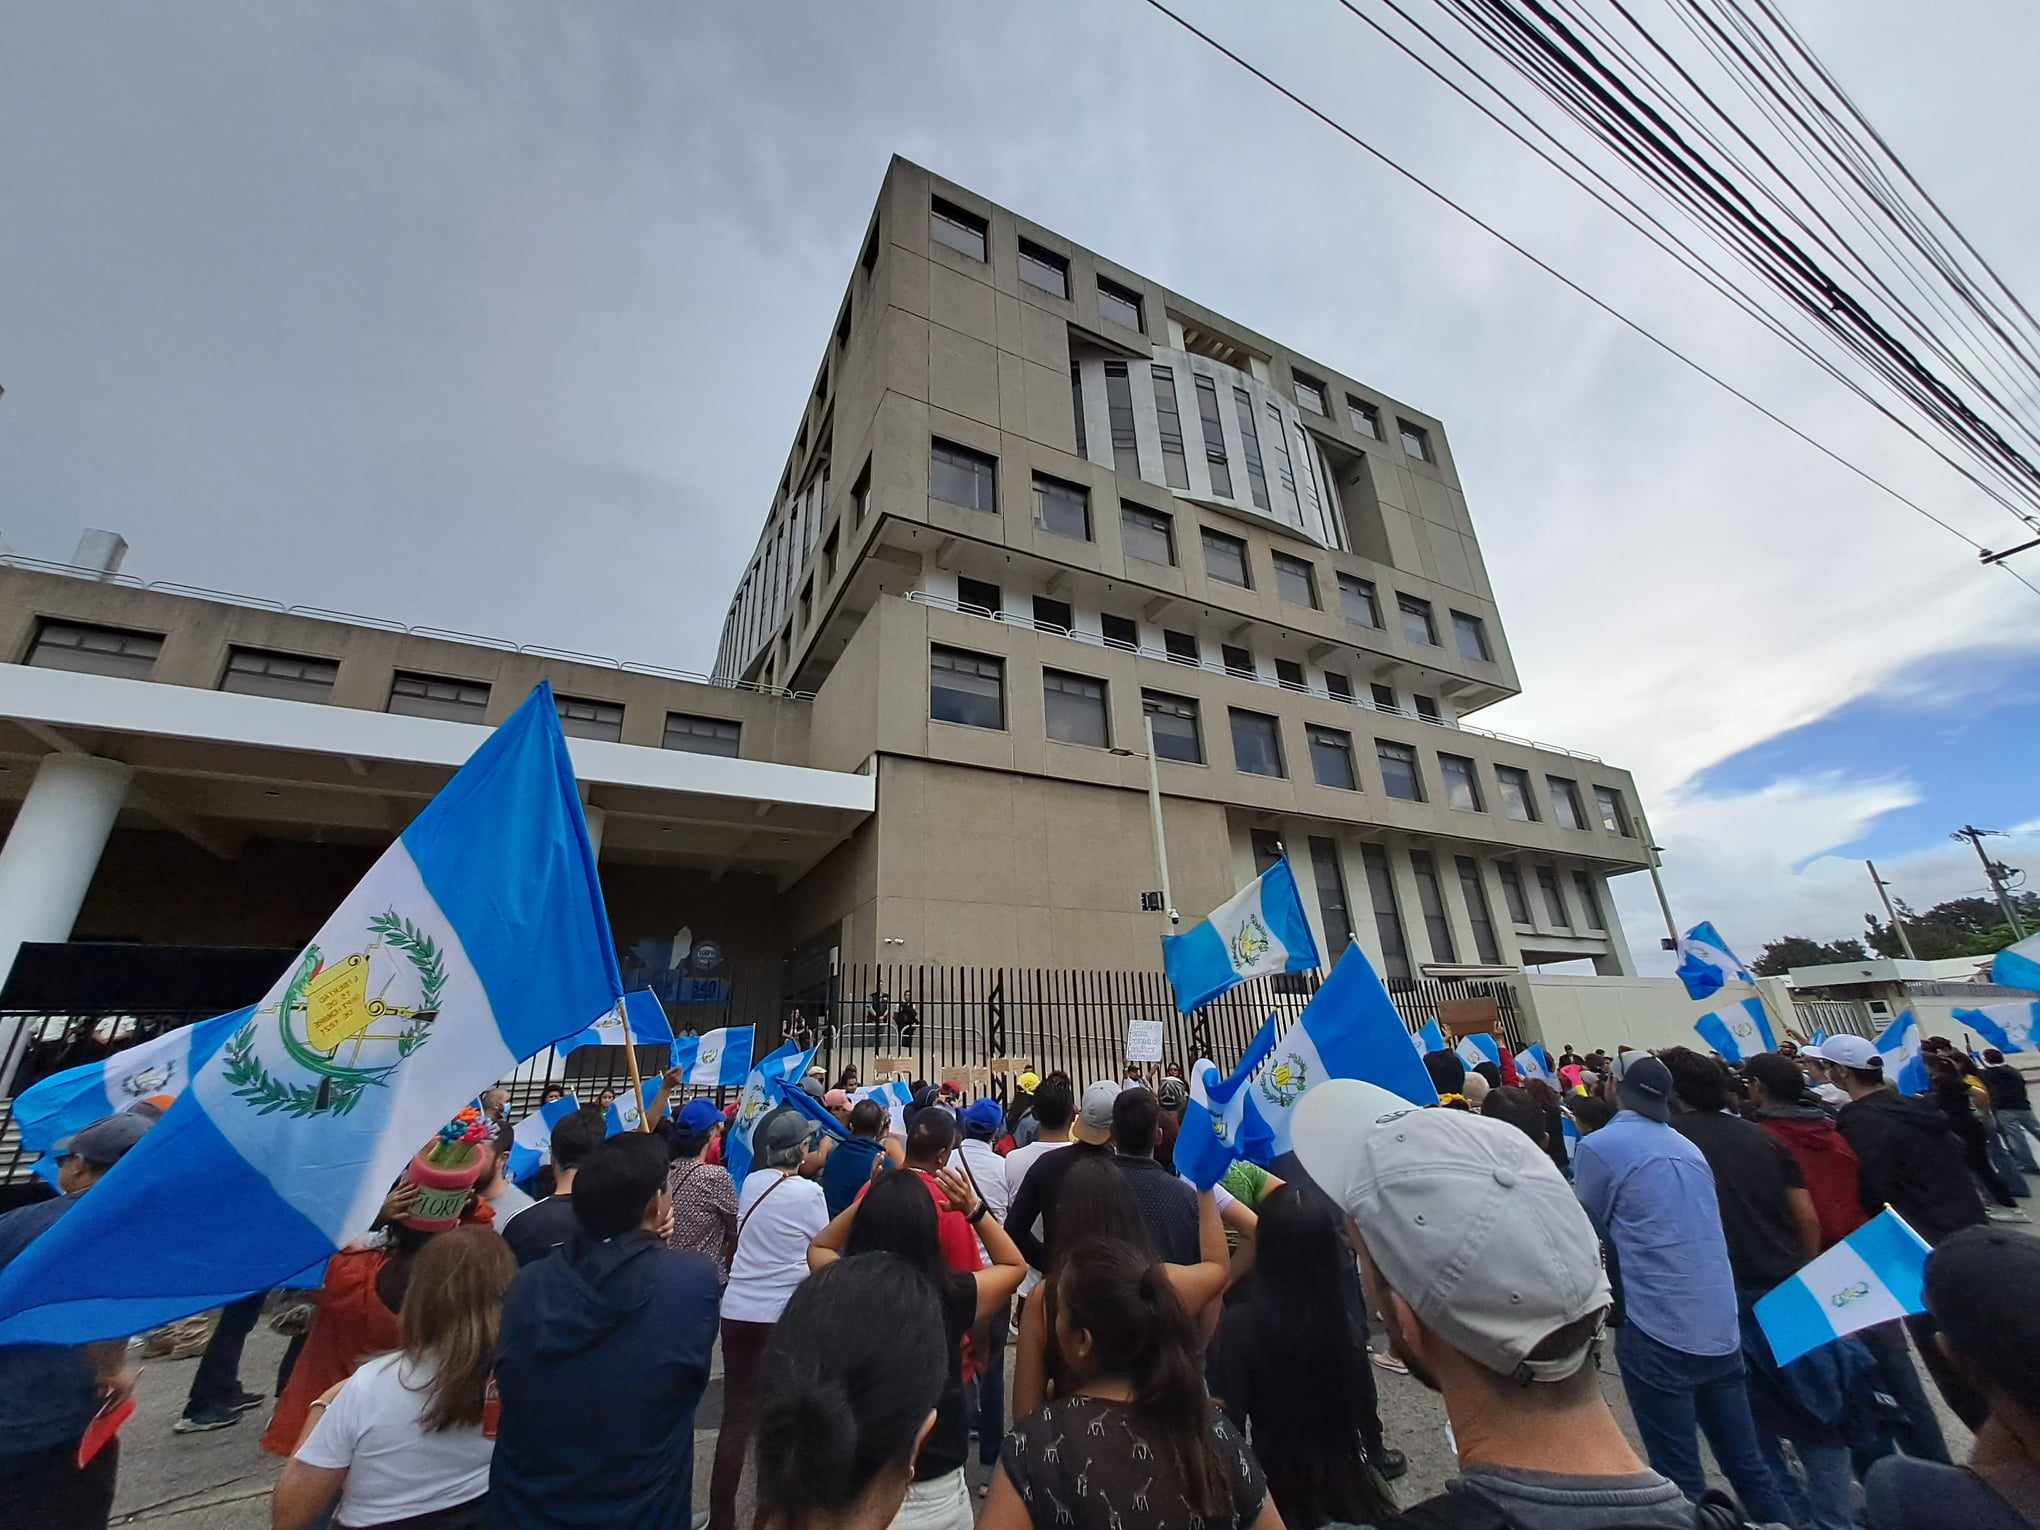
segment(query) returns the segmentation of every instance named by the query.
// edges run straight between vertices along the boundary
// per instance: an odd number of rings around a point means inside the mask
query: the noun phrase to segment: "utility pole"
[[[1962,829],[1954,832],[1951,838],[1969,841],[1975,849],[2005,920],[2016,941],[2024,938],[2026,933],[2016,916],[2007,891],[2012,874],[2011,868],[1990,859],[1981,844],[1982,837],[2003,837],[2004,831],[1965,825]]]
[[[1896,934],[1907,959],[1918,960],[1907,932],[1896,914],[1888,889],[1888,885],[1879,875],[1873,861],[1866,860],[1866,866],[1873,884],[1877,889],[1885,907],[1889,921]]]

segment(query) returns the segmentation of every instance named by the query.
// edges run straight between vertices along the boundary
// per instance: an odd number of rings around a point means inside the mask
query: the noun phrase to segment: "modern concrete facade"
[[[836,961],[1153,968],[1165,919],[1139,903],[1159,883],[1149,824],[1146,727],[1153,720],[1175,902],[1189,919],[1218,904],[1285,845],[1329,951],[1353,936],[1391,977],[1585,957],[1609,975],[1632,971],[1605,879],[1647,865],[1648,830],[1629,774],[1590,756],[1485,731],[1469,719],[1520,688],[1443,423],[898,159],[890,167],[755,551],[734,594],[712,678],[70,570],[0,567],[0,976],[16,941],[109,938],[196,944],[297,944],[476,741],[542,677],[554,683],[599,835],[605,884],[624,961],[655,968],[681,929],[757,981],[809,980]]]

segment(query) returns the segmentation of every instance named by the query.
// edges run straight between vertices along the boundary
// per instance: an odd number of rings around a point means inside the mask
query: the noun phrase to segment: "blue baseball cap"
[[[677,1118],[677,1124],[681,1132],[692,1135],[705,1135],[723,1120],[722,1112],[707,1098],[695,1098],[684,1107]]]
[[[997,1100],[989,1096],[972,1103],[962,1114],[961,1121],[966,1132],[974,1136],[989,1138],[995,1134],[1004,1122],[1004,1112]]]

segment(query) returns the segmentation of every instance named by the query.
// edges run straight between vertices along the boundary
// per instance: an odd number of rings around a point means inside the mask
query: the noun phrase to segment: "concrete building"
[[[1176,906],[1195,919],[1287,848],[1329,952],[1355,937],[1390,979],[1585,958],[1610,976],[1633,971],[1606,880],[1648,864],[1646,821],[1629,774],[1592,756],[1483,730],[1472,719],[1520,686],[1443,423],[902,160],[890,165],[753,555],[733,597],[711,677],[131,579],[102,547],[80,568],[0,566],[0,979],[21,941],[296,946],[478,739],[542,677],[553,681],[586,795],[625,971],[797,987],[841,963],[884,961],[1096,969],[1154,968],[1166,918],[1140,905],[1158,882],[1147,797],[1151,722]]]

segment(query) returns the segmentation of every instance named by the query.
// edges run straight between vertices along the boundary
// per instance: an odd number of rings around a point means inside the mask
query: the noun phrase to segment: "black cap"
[[[2040,1239],[1981,1225],[1958,1232],[1935,1248],[1925,1263],[1925,1305],[1939,1325],[1947,1345],[1971,1368],[2030,1410],[2040,1410],[2040,1311],[2032,1297],[2040,1288]]]
[[[1655,1056],[1631,1052],[1620,1059],[1616,1072],[1618,1101],[1622,1107],[1659,1122],[1668,1122],[1673,1084],[1672,1075],[1666,1065]]]

